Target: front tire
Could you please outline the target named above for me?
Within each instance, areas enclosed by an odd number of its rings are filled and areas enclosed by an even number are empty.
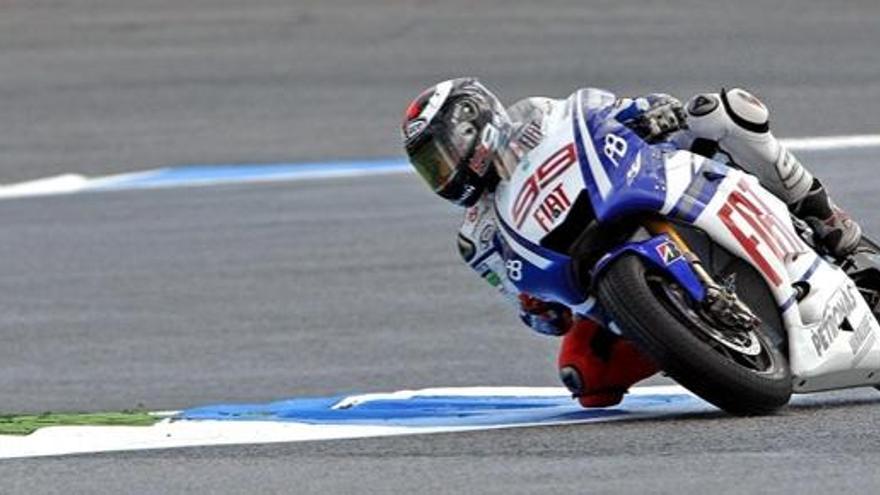
[[[740,415],[768,414],[788,404],[792,391],[792,382],[787,359],[769,340],[764,325],[749,333],[724,332],[712,325],[695,309],[696,305],[675,282],[647,268],[642,259],[633,254],[625,254],[608,267],[598,283],[598,295],[603,306],[625,335],[629,336],[675,380],[702,398],[730,413]],[[729,336],[731,342],[724,342],[723,335]],[[750,341],[746,349],[744,338]]]

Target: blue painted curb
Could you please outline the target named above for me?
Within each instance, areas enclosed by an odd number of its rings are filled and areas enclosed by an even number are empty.
[[[94,179],[94,183],[86,190],[119,190],[164,187],[174,187],[205,184],[216,184],[261,181],[289,181],[351,176],[374,175],[388,173],[405,173],[413,170],[405,159],[386,159],[326,162],[255,164],[194,165],[166,168]]]
[[[699,403],[698,399],[686,394],[642,394],[628,396],[620,406],[604,409],[584,409],[572,398],[561,396],[520,397],[500,396],[420,396],[398,399],[374,399],[342,408],[335,408],[346,396],[319,397],[293,399],[263,404],[231,404],[199,407],[182,411],[174,419],[189,420],[268,421],[336,425],[410,426],[437,427],[481,426],[568,422],[613,417],[681,405]]]

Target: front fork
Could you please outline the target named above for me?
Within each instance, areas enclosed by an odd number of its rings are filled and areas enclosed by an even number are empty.
[[[704,286],[706,293],[703,303],[703,308],[708,316],[726,328],[744,330],[748,331],[758,327],[761,320],[738,298],[735,292],[735,279],[731,278],[723,285],[717,282],[705,268],[699,258],[692,250],[670,222],[662,219],[650,219],[643,224],[646,230],[653,235],[666,235],[675,245],[689,264],[697,278]]]

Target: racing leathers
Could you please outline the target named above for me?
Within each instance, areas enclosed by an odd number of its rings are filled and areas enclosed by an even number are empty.
[[[609,116],[632,129],[648,142],[666,141],[704,156],[721,160],[755,175],[764,187],[788,204],[793,213],[810,223],[829,254],[841,256],[853,249],[860,239],[861,231],[852,219],[831,202],[824,187],[769,131],[769,112],[764,104],[746,90],[736,89],[696,95],[684,105],[667,94],[652,94],[635,98],[619,98],[601,89],[583,90],[600,110],[611,106]],[[541,300],[519,292],[507,275],[507,268],[499,250],[492,192],[485,192],[475,205],[467,209],[458,236],[458,246],[464,261],[517,308],[524,323],[541,334],[562,336],[558,365],[562,381],[584,407],[602,407],[617,404],[632,384],[657,372],[657,367],[630,342],[578,312],[578,308]],[[507,154],[502,163],[517,164],[517,158],[538,146],[544,138],[543,125],[545,117],[565,105],[565,100],[533,97],[519,101],[506,111],[519,128],[503,152]],[[502,178],[513,171],[501,171]]]

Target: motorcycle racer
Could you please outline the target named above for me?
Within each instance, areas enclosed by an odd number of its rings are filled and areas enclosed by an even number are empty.
[[[518,166],[529,166],[527,154],[545,140],[543,121],[549,114],[566,111],[567,100],[538,97],[526,98],[505,109],[498,98],[475,78],[460,78],[442,82],[420,94],[407,108],[402,128],[406,151],[414,168],[438,195],[467,209],[458,236],[458,247],[465,262],[519,308],[522,321],[539,333],[563,337],[558,362],[561,380],[585,407],[603,407],[618,403],[630,385],[657,372],[657,368],[629,341],[580,313],[576,308],[518,293],[498,248],[493,192],[499,181],[507,179]],[[679,148],[724,161],[757,176],[763,186],[788,204],[791,212],[811,225],[820,244],[833,256],[843,257],[855,248],[862,234],[858,225],[830,200],[826,188],[770,133],[768,107],[747,91],[736,88],[693,96],[686,105],[666,94],[652,94],[634,98],[619,98],[604,90],[586,89],[588,104],[633,130],[649,143],[667,141]]]

